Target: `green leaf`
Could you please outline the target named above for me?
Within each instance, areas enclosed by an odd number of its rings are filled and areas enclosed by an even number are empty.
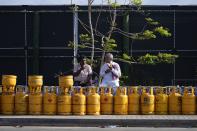
[[[90,43],[91,41],[91,37],[87,34],[80,34],[80,36],[79,37],[81,42],[84,43]]]
[[[173,64],[174,63],[176,58],[178,58],[178,55],[175,55],[167,53],[160,53],[157,55],[146,54],[145,56],[141,56],[138,58],[138,62],[141,64],[146,64],[155,65],[159,63]]]
[[[111,0],[107,0],[107,3],[113,8],[117,8],[121,6],[121,5],[116,2],[114,2]]]
[[[69,46],[67,47],[74,48],[74,42],[73,41],[69,41],[68,45]]]
[[[148,52],[145,56],[140,56],[138,59],[138,61],[140,64],[144,64],[155,65],[157,62],[158,57],[155,55],[150,55]]]
[[[153,30],[158,33],[162,36],[166,37],[170,37],[171,36],[171,32],[170,34],[169,29],[165,28],[163,26],[157,27]]]
[[[131,0],[132,3],[136,6],[141,6],[142,4],[142,0]]]
[[[105,38],[104,50],[107,51],[113,51],[117,46],[116,41],[113,39],[111,39]]]
[[[113,8],[117,8],[121,6],[116,2],[112,3],[111,4],[112,9]]]
[[[82,44],[78,44],[78,47],[81,48],[85,48],[88,47]]]
[[[155,39],[156,37],[156,36],[153,31],[149,30],[145,30],[144,32],[140,33],[136,33],[134,37],[131,38],[138,40],[142,40]]]
[[[176,55],[168,53],[159,53],[158,56],[158,62],[161,63],[173,64],[174,63],[176,58],[178,58],[178,55]]]
[[[129,56],[125,53],[122,55],[123,59],[127,60],[131,60],[131,57]]]
[[[153,25],[158,25],[160,23],[158,22],[153,19],[149,17],[144,19],[146,20],[148,24]]]
[[[143,33],[143,36],[147,39],[156,38],[156,36],[153,31],[147,30],[146,29]]]
[[[113,48],[116,48],[117,46],[117,44],[111,44],[112,49]]]

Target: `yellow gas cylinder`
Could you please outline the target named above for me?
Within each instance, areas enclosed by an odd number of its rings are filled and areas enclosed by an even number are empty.
[[[105,88],[102,87],[101,90],[100,94],[100,98],[101,106],[100,105],[101,109],[101,114],[104,115],[112,115],[113,113],[113,100],[112,89],[111,87]],[[105,91],[106,90],[108,91]]]
[[[155,106],[154,107],[155,98],[153,92],[153,87],[147,88],[143,87],[145,88],[142,88],[142,93],[141,98],[140,102],[141,100],[141,113],[144,115],[150,114],[154,114],[154,110]]]
[[[17,76],[13,75],[2,75],[2,83],[4,90],[7,90],[4,92],[13,92],[14,94],[15,89]]]
[[[38,115],[42,114],[42,94],[40,93],[32,93],[34,94],[30,93],[29,96],[29,109],[28,107],[29,111],[29,114],[32,115]]]
[[[2,85],[0,85],[0,94],[2,94],[2,89],[3,91],[2,86]]]
[[[169,114],[176,115],[177,115],[181,114],[181,110],[182,106],[181,108],[182,99],[181,95],[176,88],[177,87],[172,87],[169,95]]]
[[[85,115],[86,113],[86,97],[83,93],[83,88],[75,88],[74,91],[74,93],[72,97],[72,111],[73,115]]]
[[[138,87],[132,87],[127,90],[129,90],[128,95],[128,113],[132,115],[132,114],[135,115],[139,114],[140,110],[140,95],[138,93]]]
[[[67,75],[69,76],[59,76],[59,84],[60,88],[71,88],[73,85],[73,76],[71,75]]]
[[[15,102],[15,114],[23,115],[27,114],[28,110],[28,100],[27,87],[23,86],[16,86]]]
[[[192,87],[186,87],[185,86],[184,91],[182,98],[182,114],[187,115],[192,115],[196,114],[196,98],[194,94],[194,88]]]
[[[43,76],[39,75],[32,75],[28,76],[28,85],[30,94],[40,94],[41,93],[41,89],[43,84]]]
[[[1,113],[1,95],[3,94],[0,94],[0,115]]]
[[[60,115],[71,115],[72,113],[71,97],[71,95],[69,93],[69,89],[67,88],[64,89],[66,90],[62,90],[62,88],[59,88],[59,94],[57,98],[57,114]]]
[[[28,110],[29,108],[29,114],[32,115],[38,115],[42,114],[42,94],[41,90],[43,83],[43,76],[39,75],[31,75],[33,76],[28,76],[28,80],[29,92],[29,105]]]
[[[44,90],[43,101],[43,114],[48,115],[55,115],[56,113],[57,103],[56,88],[53,86],[44,86]]]
[[[0,85],[0,114],[1,112],[1,101],[2,89],[2,85]]]
[[[124,88],[118,87],[116,91],[116,95],[114,97],[114,114],[119,115],[124,115],[128,114],[128,98],[126,88]]]
[[[164,115],[168,114],[168,100],[167,89],[163,87],[160,87],[156,88],[155,105],[155,113],[159,115]]]
[[[86,98],[86,100],[87,106],[86,104],[87,110],[87,114],[90,115],[100,115],[100,95],[97,93],[96,88],[92,87],[91,89],[90,87],[90,90]]]
[[[14,94],[12,93],[6,92],[8,93],[4,92],[3,91],[1,98],[1,113],[6,115],[10,115],[14,114]]]
[[[28,83],[29,87],[40,87],[40,91],[43,84],[43,76],[39,75],[31,75],[29,76],[28,77]]]
[[[14,96],[15,91],[14,93],[15,89],[16,81],[17,76],[13,75],[3,75],[2,78],[2,87],[3,85],[1,100],[1,108],[2,114],[14,114],[14,100],[15,94]]]

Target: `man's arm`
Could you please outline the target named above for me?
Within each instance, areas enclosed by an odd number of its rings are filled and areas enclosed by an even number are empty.
[[[76,68],[75,66],[73,74],[74,77],[79,76],[79,75],[84,68],[82,67],[78,70],[77,66]]]
[[[116,64],[112,66],[112,70],[111,70],[113,74],[117,77],[121,77],[121,70],[119,65],[117,64]]]
[[[73,72],[73,76],[75,77],[80,75],[78,74],[80,74],[82,70],[81,69],[76,72]]]

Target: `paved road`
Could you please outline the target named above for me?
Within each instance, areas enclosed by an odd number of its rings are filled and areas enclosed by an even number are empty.
[[[197,128],[141,128],[135,127],[136,128],[127,127],[129,128],[125,127],[120,128],[114,127],[104,127],[106,128],[100,127],[10,127],[2,126],[4,127],[0,127],[0,131],[159,131],[157,130],[162,131],[196,131],[197,129]]]
[[[88,127],[86,126],[93,127],[103,126],[114,125],[118,125],[121,127],[178,127],[196,127],[197,129],[197,115],[111,115],[91,116],[40,116],[31,116],[27,115],[23,116],[15,116],[9,115],[11,116],[0,116],[0,126],[13,126],[17,125],[30,126],[57,126],[62,127],[60,126],[69,127]]]

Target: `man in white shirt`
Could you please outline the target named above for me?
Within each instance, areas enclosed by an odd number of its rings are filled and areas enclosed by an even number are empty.
[[[109,87],[109,86],[113,88],[114,91],[116,91],[116,88],[119,87],[119,79],[121,76],[121,72],[119,64],[115,62],[113,62],[113,55],[111,53],[107,53],[105,57],[105,64],[101,67],[100,74],[101,78],[102,76],[102,81],[100,85],[102,87]]]
[[[86,58],[82,56],[78,58],[79,63],[78,64],[74,66],[73,77],[74,75],[74,86],[90,86],[91,84],[91,79],[92,71],[91,66],[86,63]]]

